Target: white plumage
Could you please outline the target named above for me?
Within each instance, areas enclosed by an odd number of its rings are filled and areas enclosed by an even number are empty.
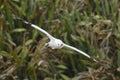
[[[26,24],[30,24],[31,26],[32,27],[38,30],[46,35],[50,40],[49,42],[44,45],[46,45],[51,48],[54,49],[60,49],[64,47],[66,47],[79,53],[80,53],[85,56],[91,59],[96,62],[97,62],[96,59],[93,58],[86,53],[72,46],[68,45],[64,43],[63,44],[63,40],[62,42],[61,40],[56,38],[51,35],[46,31],[36,25],[30,23],[23,20],[22,21]],[[20,19],[20,18],[19,17],[19,19]]]

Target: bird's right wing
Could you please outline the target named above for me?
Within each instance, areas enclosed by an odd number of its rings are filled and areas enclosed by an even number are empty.
[[[49,39],[53,39],[53,36],[51,35],[46,31],[36,25],[32,24],[31,23],[31,27],[32,27],[38,30],[46,35]]]
[[[96,59],[93,58],[86,53],[72,46],[65,44],[64,43],[64,47],[66,47],[79,53],[80,53],[85,56],[89,58],[90,59],[91,59],[96,62],[97,62]]]
[[[19,20],[26,24],[27,24],[36,29],[45,34],[49,39],[52,39],[55,38],[51,35],[49,33],[38,26],[33,24],[26,21],[21,18],[17,17],[14,15],[13,16],[14,18]]]

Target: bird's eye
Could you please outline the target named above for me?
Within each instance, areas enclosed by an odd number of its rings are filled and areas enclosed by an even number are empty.
[[[63,44],[59,45],[62,46],[63,46]]]
[[[58,45],[59,47],[59,44]]]

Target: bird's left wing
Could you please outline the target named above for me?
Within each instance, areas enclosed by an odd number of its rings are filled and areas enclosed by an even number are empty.
[[[80,53],[85,56],[89,58],[90,59],[91,59],[96,62],[97,62],[97,60],[93,58],[86,53],[72,46],[68,45],[64,43],[64,47],[66,47],[79,53]]]

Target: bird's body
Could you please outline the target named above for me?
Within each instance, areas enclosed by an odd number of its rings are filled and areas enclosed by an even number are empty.
[[[47,43],[46,44],[47,46],[52,48],[53,49],[60,49],[65,46],[63,45],[64,43],[59,39],[54,38],[52,39]]]

